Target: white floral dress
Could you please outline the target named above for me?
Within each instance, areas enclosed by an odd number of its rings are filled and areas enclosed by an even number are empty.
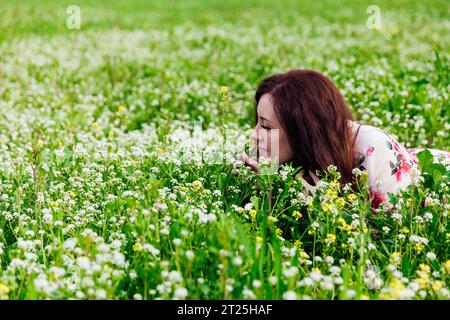
[[[416,154],[424,148],[406,148],[401,144],[392,136],[383,130],[369,125],[360,124],[351,120],[351,126],[354,133],[359,129],[355,145],[355,151],[360,160],[360,170],[365,170],[368,174],[368,180],[367,182],[372,200],[372,208],[377,209],[381,203],[388,202],[387,193],[397,193],[400,189],[404,189],[412,183],[415,177],[414,176],[419,174],[418,160]],[[433,154],[435,162],[441,162],[450,161],[450,152],[436,149],[428,149]]]

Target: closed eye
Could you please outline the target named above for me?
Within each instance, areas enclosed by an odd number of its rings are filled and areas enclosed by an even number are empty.
[[[269,131],[270,130],[272,129],[270,127],[262,126],[261,124],[261,128],[262,128]]]

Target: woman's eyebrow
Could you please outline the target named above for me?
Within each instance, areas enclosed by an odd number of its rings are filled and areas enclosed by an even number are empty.
[[[264,117],[259,116],[259,118],[268,122],[271,123],[271,121]]]

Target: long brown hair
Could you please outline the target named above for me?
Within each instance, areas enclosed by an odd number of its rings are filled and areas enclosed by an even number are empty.
[[[305,178],[311,181],[307,171],[326,170],[331,163],[336,166],[341,175],[341,184],[349,183],[354,184],[354,178],[351,171],[359,165],[358,160],[354,155],[354,147],[356,138],[349,127],[348,120],[353,120],[353,116],[342,95],[338,89],[329,78],[316,71],[299,69],[295,69],[285,73],[277,74],[265,78],[258,86],[255,96],[255,113],[257,122],[257,106],[261,97],[267,93],[271,95],[275,113],[287,135],[290,146],[295,155],[292,162],[295,167],[301,166],[305,172]]]

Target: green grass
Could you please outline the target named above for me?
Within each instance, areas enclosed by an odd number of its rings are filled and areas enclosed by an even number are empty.
[[[380,1],[382,30],[371,30],[366,27],[368,1],[207,1],[132,1],[81,1],[81,30],[68,30],[66,8],[72,1],[0,1],[0,299],[54,298],[107,299],[159,298],[216,299],[281,299],[286,298],[337,299],[449,299],[449,165],[434,163],[425,151],[421,157],[422,180],[391,199],[395,206],[388,213],[371,214],[364,185],[356,195],[344,190],[339,197],[335,172],[327,174],[325,187],[314,197],[302,197],[302,187],[288,167],[282,175],[258,176],[246,170],[234,177],[231,163],[204,164],[199,159],[201,146],[217,140],[225,128],[247,135],[253,124],[253,99],[256,86],[265,76],[295,68],[310,68],[326,73],[340,88],[359,122],[375,125],[395,135],[403,145],[450,150],[448,89],[450,83],[449,70],[448,5],[446,1]],[[203,129],[199,136],[190,137],[192,126],[201,120]],[[180,152],[194,152],[188,162]],[[225,99],[220,98],[223,86],[229,90]]]

